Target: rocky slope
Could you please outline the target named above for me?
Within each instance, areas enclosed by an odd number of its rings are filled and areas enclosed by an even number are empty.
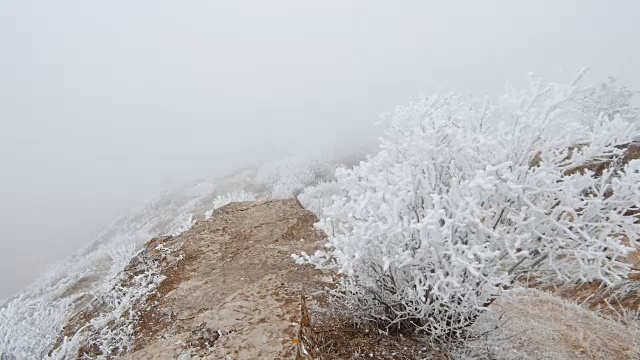
[[[291,257],[291,253],[312,252],[324,243],[325,236],[314,229],[315,215],[304,209],[295,198],[230,204],[215,211],[210,219],[196,222],[191,229],[179,235],[154,238],[133,259],[121,274],[110,299],[97,298],[70,319],[55,351],[65,359],[87,356],[91,358],[156,359],[418,359],[449,359],[453,354],[446,350],[429,347],[426,338],[406,334],[399,336],[387,335],[369,326],[356,326],[347,318],[340,318],[334,307],[327,314],[328,291],[336,286],[337,276],[333,273],[295,264]],[[535,289],[515,291],[494,304],[479,321],[476,332],[482,335],[456,351],[455,359],[539,359],[567,359],[608,358],[633,359],[640,354],[640,334],[636,323],[626,324],[600,317],[595,313]]]
[[[197,222],[190,230],[176,237],[168,236],[151,240],[126,268],[124,287],[132,285],[135,278],[151,267],[155,267],[155,275],[163,278],[155,290],[144,301],[134,302],[130,312],[133,344],[125,359],[175,359],[179,357],[210,359],[292,359],[298,351],[301,295],[310,295],[310,301],[321,301],[323,291],[333,282],[332,278],[318,270],[296,265],[289,255],[317,247],[323,236],[312,228],[317,217],[302,208],[296,199],[249,203],[235,203],[217,210],[210,220]],[[101,316],[100,312],[110,311],[110,307],[96,301],[74,317],[65,329],[66,336],[70,338],[79,331],[91,332],[91,326],[86,327],[92,320]],[[106,355],[98,342],[84,344],[80,351],[90,356],[118,355],[118,349]],[[89,339],[97,339],[105,334],[117,332],[116,321],[109,331],[83,335]]]

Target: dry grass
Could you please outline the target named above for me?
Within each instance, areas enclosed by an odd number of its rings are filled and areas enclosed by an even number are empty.
[[[425,337],[414,334],[401,334],[389,335],[379,331],[376,327],[365,324],[359,325],[346,318],[331,318],[314,325],[312,329],[315,337],[320,359],[343,359],[347,360],[364,359],[409,360],[423,359],[433,350],[426,347],[427,341]],[[439,357],[444,359],[447,357]]]
[[[469,341],[463,349],[458,351],[458,358],[479,359],[606,359],[627,359],[631,360],[640,358],[640,325],[635,319],[626,322],[601,316],[595,312],[546,292],[533,289],[518,289],[511,292],[494,303],[487,313],[481,317],[472,330],[477,334],[483,334],[479,338]]]

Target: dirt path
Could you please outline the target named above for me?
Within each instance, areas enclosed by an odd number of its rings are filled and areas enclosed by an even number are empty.
[[[181,251],[184,256],[178,266],[167,270],[165,279],[154,296],[149,297],[136,331],[135,351],[123,359],[175,359],[179,357],[209,359],[291,359],[295,358],[297,329],[300,318],[300,295],[317,293],[329,286],[327,276],[307,266],[296,265],[289,255],[303,251],[312,251],[323,239],[323,235],[312,228],[317,217],[303,209],[295,199],[232,204],[215,211],[211,220],[196,223],[192,229],[179,236],[156,239],[150,248],[161,246],[168,248],[182,245]]]

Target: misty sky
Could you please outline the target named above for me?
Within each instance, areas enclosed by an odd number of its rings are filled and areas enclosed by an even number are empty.
[[[0,295],[6,297],[31,281],[46,263],[72,253],[115,217],[149,196],[185,180],[214,175],[270,157],[365,142],[374,137],[378,114],[421,94],[454,89],[482,94],[500,92],[508,80],[520,81],[527,72],[558,80],[570,79],[582,66],[592,67],[591,79],[613,75],[633,90],[640,90],[640,1],[528,1],[440,1],[236,1],[87,1],[3,0],[0,5]]]

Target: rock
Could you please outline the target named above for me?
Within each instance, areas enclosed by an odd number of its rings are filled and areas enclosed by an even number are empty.
[[[215,211],[211,219],[198,222],[188,231],[176,237],[162,239],[162,246],[168,248],[181,244],[182,262],[163,273],[166,278],[141,312],[135,333],[135,352],[124,355],[123,359],[174,359],[179,356],[203,359],[293,359],[299,351],[300,343],[308,344],[309,340],[300,341],[302,318],[301,310],[306,308],[300,295],[320,293],[326,286],[327,277],[313,267],[296,265],[288,254],[304,251],[312,252],[319,242],[324,240],[324,235],[313,228],[316,217],[302,208],[296,199],[230,204]]]

